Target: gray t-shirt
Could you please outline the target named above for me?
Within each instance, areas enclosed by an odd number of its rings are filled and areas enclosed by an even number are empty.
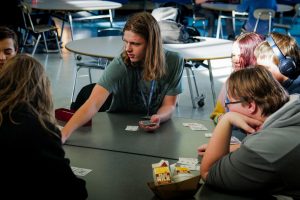
[[[291,196],[295,199],[300,199],[300,174],[298,171],[300,168],[300,95],[291,95],[290,100],[281,108],[266,119],[261,130],[255,134],[250,135],[244,140],[239,149],[223,157],[213,165],[207,177],[206,184],[228,191],[232,191],[236,194],[238,193],[255,195],[270,194],[278,194]]]
[[[166,74],[159,80],[155,80],[154,82],[141,80],[142,74],[142,67],[129,67],[125,65],[121,57],[121,55],[113,59],[113,60],[105,70],[98,83],[98,84],[106,89],[111,93],[113,93],[113,99],[110,107],[108,111],[111,112],[127,112],[147,114],[151,86],[153,83],[153,92],[149,108],[151,114],[155,114],[162,104],[163,100],[166,95],[173,96],[180,94],[182,91],[182,87],[181,82],[183,70],[183,58],[178,53],[167,51],[165,51],[166,63]]]

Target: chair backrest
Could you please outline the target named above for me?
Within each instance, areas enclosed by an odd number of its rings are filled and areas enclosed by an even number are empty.
[[[240,12],[233,10],[232,13],[232,17],[233,29],[235,33],[236,31],[236,27],[235,25],[236,19],[242,20],[246,20],[245,21],[249,18],[247,18],[248,14],[248,12]]]
[[[294,8],[295,10],[295,16],[300,17],[300,3],[299,3],[297,4],[296,4]]]
[[[272,17],[273,19],[275,15],[275,11],[272,9],[265,9],[259,8],[254,11],[254,17],[257,19],[256,22],[255,26],[253,31],[256,32],[258,24],[260,20],[268,20],[269,22],[269,28],[268,33],[269,35],[271,31],[272,21]]]
[[[22,12],[23,22],[26,29],[31,28],[34,32],[34,27],[31,17],[32,9],[29,3],[21,1],[19,6]]]
[[[299,3],[294,6],[295,14],[293,17],[292,22],[292,24],[295,24],[297,22],[297,18],[300,17],[300,3]]]

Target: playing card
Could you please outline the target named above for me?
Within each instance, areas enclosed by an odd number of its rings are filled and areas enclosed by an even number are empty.
[[[73,172],[76,176],[84,176],[91,172],[93,170],[89,169],[82,168],[71,166],[71,168]]]
[[[137,131],[138,130],[138,126],[134,126],[126,125],[128,126],[124,129],[127,131]]]
[[[205,133],[205,137],[209,138],[212,137],[212,133]]]
[[[208,130],[204,125],[200,124],[196,125],[193,125],[189,126],[191,130],[196,130],[194,131],[202,130],[200,131],[207,130]]]

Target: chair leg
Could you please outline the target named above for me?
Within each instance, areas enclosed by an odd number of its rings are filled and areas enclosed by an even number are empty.
[[[253,32],[256,32],[259,21],[259,17],[256,21],[255,26]]]
[[[194,72],[192,69],[191,67],[191,69],[192,76],[194,83],[195,89],[197,97],[199,97],[199,90],[198,89],[196,80]]]
[[[36,50],[40,40],[41,36],[41,34],[39,34],[35,45],[33,51],[31,55],[34,56]]]
[[[71,102],[72,104],[73,100],[75,92],[76,85],[78,72],[80,69],[81,68],[77,66],[76,73],[75,71],[75,76],[73,86],[72,94],[71,98]]]
[[[90,83],[92,83],[92,77],[91,72],[91,68],[88,69]]]
[[[42,33],[45,47],[47,54],[49,51],[48,50],[47,43],[44,31],[43,33]]]
[[[55,36],[56,43],[60,54],[60,58],[62,58],[62,53],[58,39],[57,33],[58,32],[54,31],[53,32]]]
[[[206,23],[205,25],[206,21],[205,23],[206,20],[203,20],[202,23],[204,32],[203,36],[206,36]]]
[[[195,100],[192,86],[190,74],[190,70],[193,70],[189,67],[185,67],[186,71],[188,84],[190,92],[191,99],[193,108],[196,108],[196,105],[194,100],[194,98]]]
[[[25,37],[23,42],[22,47],[20,52],[23,53],[24,47],[26,44],[27,39],[29,34],[29,31],[26,31]]]

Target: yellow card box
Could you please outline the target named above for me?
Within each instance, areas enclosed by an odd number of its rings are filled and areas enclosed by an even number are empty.
[[[164,184],[171,183],[171,177],[169,167],[157,167],[153,168],[153,170],[154,180],[156,185],[160,185]]]

